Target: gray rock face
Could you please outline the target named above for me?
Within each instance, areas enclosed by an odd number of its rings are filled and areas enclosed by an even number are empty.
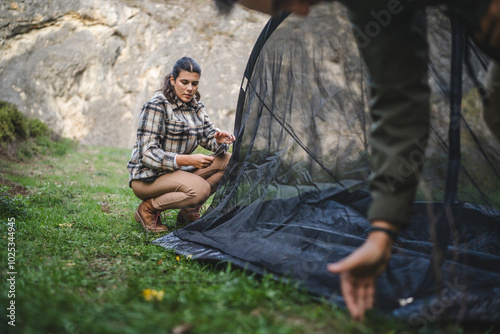
[[[26,114],[42,120],[58,133],[86,144],[128,147],[133,145],[138,116],[142,105],[162,84],[165,75],[169,73],[175,61],[183,56],[190,56],[199,62],[202,68],[200,91],[208,113],[218,127],[232,131],[239,87],[249,54],[268,17],[238,7],[228,18],[218,16],[211,0],[71,0],[1,1],[0,6],[0,99],[14,103]]]
[[[199,62],[202,68],[200,92],[208,113],[218,127],[232,132],[240,83],[250,52],[269,17],[237,7],[229,17],[218,16],[211,0],[19,0],[0,2],[0,99],[16,104],[27,115],[41,119],[58,133],[86,144],[131,147],[135,141],[137,120],[142,106],[162,84],[165,75],[170,72],[175,61],[183,56],[191,56]],[[450,34],[446,21],[432,13],[430,25],[445,29],[430,29],[431,57],[438,68],[449,69]],[[447,108],[436,102],[434,116],[439,122],[447,120]],[[466,91],[473,86],[470,81],[465,81]],[[481,79],[485,73],[477,73]],[[438,91],[432,80],[431,85]]]

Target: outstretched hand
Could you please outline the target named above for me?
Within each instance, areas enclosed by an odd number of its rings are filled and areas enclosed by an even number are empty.
[[[327,269],[331,272],[340,275],[341,290],[347,307],[352,317],[356,320],[363,320],[365,312],[373,307],[374,302],[376,278],[385,270],[389,262],[391,256],[392,240],[385,232],[379,231],[373,231],[368,237],[364,244],[343,260],[328,265]],[[384,222],[375,222],[371,225],[394,229],[393,227]]]
[[[235,141],[235,137],[234,135],[222,130],[217,132],[216,132],[214,136],[218,145],[226,144],[230,145],[231,144]]]

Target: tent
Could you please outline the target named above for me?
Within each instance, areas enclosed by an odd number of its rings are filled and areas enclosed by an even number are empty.
[[[269,21],[258,40],[250,57],[241,87],[235,125],[236,141],[231,161],[207,213],[198,221],[154,241],[158,245],[195,258],[228,261],[258,273],[269,273],[296,281],[312,294],[325,297],[335,303],[343,305],[338,276],[328,273],[325,265],[345,257],[364,241],[369,224],[365,216],[370,200],[367,181],[370,173],[368,130],[371,122],[367,110],[367,94],[364,65],[359,55],[344,7],[336,3],[318,5],[307,18],[284,14]],[[449,319],[461,321],[500,322],[500,157],[498,145],[486,129],[480,115],[481,99],[474,84],[484,77],[488,62],[454,27],[439,9],[428,9],[433,109],[431,137],[426,152],[426,162],[414,205],[410,228],[401,232],[395,244],[389,267],[377,281],[376,308],[395,316],[408,319],[417,325],[420,320]],[[467,58],[457,57],[450,63],[450,51],[454,43],[467,50]],[[451,116],[459,117],[461,127],[447,125]],[[461,139],[461,147],[457,147],[456,138]]]

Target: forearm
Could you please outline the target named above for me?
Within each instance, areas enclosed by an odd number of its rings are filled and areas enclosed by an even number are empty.
[[[192,166],[193,164],[191,157],[191,155],[177,154],[176,157],[176,162],[179,167],[184,166]]]
[[[175,159],[175,153],[170,152],[166,152],[159,148],[154,148],[150,147],[144,151],[141,161],[143,165],[148,167],[152,169],[166,171],[171,172],[176,170],[174,163]]]

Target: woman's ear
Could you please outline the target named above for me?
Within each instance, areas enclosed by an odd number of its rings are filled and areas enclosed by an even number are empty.
[[[173,77],[173,75],[171,75],[170,78],[170,82],[173,86],[175,82],[175,81]]]

